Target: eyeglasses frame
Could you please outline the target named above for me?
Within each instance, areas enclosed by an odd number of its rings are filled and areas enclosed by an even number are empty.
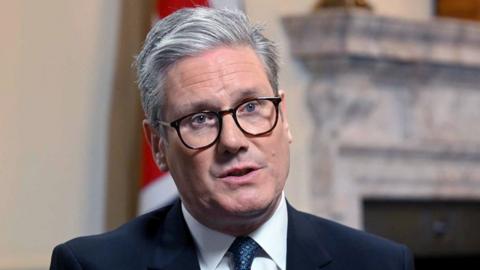
[[[207,110],[191,113],[181,117],[171,122],[168,122],[157,120],[157,123],[161,125],[171,127],[175,129],[179,138],[184,145],[188,148],[194,150],[200,150],[205,149],[211,146],[217,142],[221,134],[223,126],[223,115],[231,114],[237,127],[244,133],[251,136],[255,136],[255,137],[264,135],[272,131],[277,125],[279,112],[278,111],[278,106],[283,99],[279,96],[275,96],[273,97],[258,97],[244,100],[240,103],[234,107],[225,110],[217,111],[211,111]],[[218,120],[218,125],[219,131],[216,138],[212,142],[205,146],[199,147],[192,147],[185,142],[181,135],[180,130],[180,123],[182,120],[198,113],[212,113],[216,115]],[[242,105],[253,100],[269,100],[274,104],[276,115],[274,122],[272,126],[269,130],[257,134],[253,134],[246,131],[241,127],[238,121],[236,113],[237,109]]]

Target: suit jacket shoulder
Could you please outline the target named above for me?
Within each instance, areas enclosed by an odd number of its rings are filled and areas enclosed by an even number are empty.
[[[395,243],[389,240],[361,231],[353,229],[335,222],[298,211],[289,206],[289,218],[287,262],[287,269],[364,269],[372,270],[377,269],[381,270],[396,269],[400,270],[409,269],[413,269],[413,261],[412,256],[408,249],[403,245]],[[308,266],[308,268],[297,268],[299,265]]]
[[[159,269],[175,263],[182,255],[185,260],[190,260],[193,268],[198,264],[192,239],[181,213],[180,202],[174,204],[136,218],[113,231],[97,235],[76,238],[57,246],[53,251],[50,270],[76,269]],[[168,269],[174,269],[179,266],[175,266]],[[187,267],[182,269],[191,269]]]

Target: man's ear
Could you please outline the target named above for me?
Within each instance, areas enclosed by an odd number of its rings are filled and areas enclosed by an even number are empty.
[[[282,101],[280,104],[280,112],[282,120],[282,124],[284,129],[286,133],[288,138],[288,142],[291,143],[292,141],[292,136],[289,127],[287,115],[286,102],[286,98],[285,91],[281,90],[279,90],[279,94],[282,99]]]
[[[145,119],[142,124],[143,124],[143,129],[145,138],[151,150],[153,157],[153,159],[159,168],[163,171],[169,171],[165,154],[165,139],[161,136],[158,133],[152,126],[150,122]]]

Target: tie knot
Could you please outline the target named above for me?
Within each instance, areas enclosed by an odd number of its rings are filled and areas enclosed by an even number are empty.
[[[259,245],[250,237],[237,237],[228,250],[233,254],[233,262],[235,270],[251,270],[251,265],[255,256],[259,249]]]

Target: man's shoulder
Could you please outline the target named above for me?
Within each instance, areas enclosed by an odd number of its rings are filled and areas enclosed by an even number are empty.
[[[377,246],[380,248],[394,247],[398,247],[400,244],[388,239],[360,230],[353,228],[332,220],[324,218],[311,214],[299,211],[296,213],[303,219],[309,222],[318,235],[319,235],[323,238],[327,238],[327,240],[349,242],[355,242],[355,245],[361,244]]]
[[[401,265],[413,267],[412,257],[410,252],[406,246],[373,234],[349,227],[334,221],[302,212],[293,209],[292,214],[295,230],[303,230],[300,234],[302,239],[309,239],[308,248],[313,249],[322,249],[326,251],[333,260],[332,264],[346,264],[345,267],[357,265],[358,269],[376,269],[380,266],[385,267],[382,269],[398,269],[397,267]],[[406,267],[405,269],[414,269]]]
[[[113,244],[117,245],[123,243],[149,241],[151,241],[154,236],[162,229],[165,218],[172,206],[171,204],[167,206],[142,215],[135,218],[115,229],[101,234],[79,237],[65,243],[72,246],[79,246],[93,244],[91,245]]]
[[[156,242],[161,235],[164,225],[166,217],[173,206],[170,205],[137,217],[114,230],[105,233],[75,238],[55,247],[52,257],[52,265],[58,264],[62,264],[67,261],[81,265],[88,265],[93,266],[100,262],[107,265],[110,261],[113,267],[122,263],[129,264],[135,264],[144,262],[149,259],[144,251],[153,248]],[[68,267],[58,269],[69,269]],[[57,264],[56,260],[60,261]]]

